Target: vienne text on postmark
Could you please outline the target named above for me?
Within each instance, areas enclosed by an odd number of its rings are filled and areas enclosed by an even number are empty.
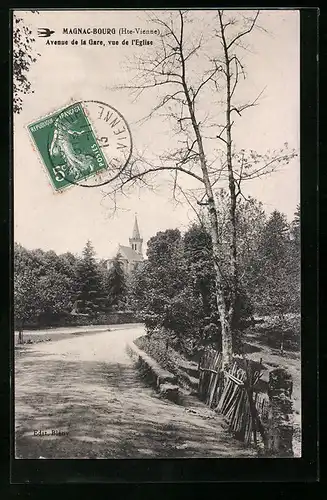
[[[129,127],[123,116],[113,107],[100,101],[90,100],[75,102],[66,107],[32,123],[27,126],[28,130],[37,149],[55,190],[61,191],[70,186],[76,184],[86,187],[100,186],[107,183],[122,172],[128,163],[132,153],[132,140]]]

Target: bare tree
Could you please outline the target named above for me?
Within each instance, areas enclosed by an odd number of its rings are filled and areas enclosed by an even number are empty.
[[[232,281],[229,311],[230,320],[233,328],[237,328],[238,315],[236,309],[239,281],[237,265],[237,234],[236,213],[237,197],[243,196],[242,187],[242,182],[273,172],[281,162],[288,163],[295,155],[295,151],[287,152],[287,143],[283,144],[285,147],[271,154],[261,155],[253,151],[247,153],[243,150],[238,152],[234,147],[232,130],[234,125],[233,113],[241,117],[244,111],[257,105],[263,91],[250,102],[234,103],[237,92],[237,88],[241,77],[246,78],[244,66],[241,61],[239,52],[248,48],[244,45],[244,40],[255,28],[264,29],[258,25],[259,11],[246,14],[229,12],[218,10],[218,27],[215,32],[215,36],[219,39],[222,51],[221,56],[214,59],[215,67],[219,67],[225,83],[225,103],[225,121],[217,138],[222,142],[226,152],[226,167],[228,174],[228,185],[230,200],[229,206],[231,231],[231,243],[230,260]],[[221,85],[221,79],[215,86]]]
[[[239,32],[230,42],[227,38],[226,29],[233,21],[224,21],[222,11],[218,12],[220,23],[216,35],[223,41],[222,61],[219,57],[211,58],[207,55],[214,50],[220,51],[215,38],[205,35],[209,30],[199,30],[190,11],[179,11],[152,17],[151,21],[157,25],[160,30],[160,47],[155,49],[148,57],[140,56],[134,68],[136,76],[132,85],[125,86],[137,99],[145,92],[152,90],[156,91],[158,100],[145,119],[151,118],[156,113],[161,113],[171,124],[177,138],[176,144],[172,143],[169,151],[158,155],[155,160],[146,158],[145,154],[136,154],[133,161],[116,177],[114,182],[107,185],[106,196],[110,196],[116,202],[116,196],[139,183],[151,187],[157,174],[164,171],[172,172],[174,197],[178,189],[187,198],[186,191],[180,188],[179,179],[184,175],[199,185],[194,191],[197,195],[197,204],[207,208],[214,260],[216,299],[220,318],[222,337],[222,348],[224,364],[231,363],[233,351],[233,323],[235,298],[237,293],[237,241],[235,217],[236,198],[241,195],[241,181],[263,173],[273,169],[276,161],[287,160],[289,156],[270,158],[267,162],[265,155],[260,158],[264,164],[259,165],[259,156],[252,163],[247,157],[244,151],[239,153],[233,150],[232,131],[233,122],[231,116],[234,111],[232,100],[239,78],[239,70],[242,66],[237,57],[232,54],[232,49],[246,34],[250,33],[255,25],[258,15],[256,14],[248,30]],[[223,276],[219,261],[219,226],[215,196],[215,189],[219,181],[228,181],[230,197],[230,215],[233,231],[230,249],[231,265],[233,269],[233,284],[230,297],[226,297]],[[220,129],[216,119],[221,110],[214,105],[216,99],[224,85],[227,89],[223,100],[226,122]],[[239,114],[247,108],[257,103],[253,103],[234,110]],[[215,149],[212,145],[219,142],[219,148]],[[207,132],[213,129],[217,132],[212,135]],[[221,147],[221,142],[226,147],[226,153]],[[234,169],[233,162],[239,166],[238,170]],[[188,196],[188,203],[194,207]],[[236,69],[232,73],[232,63]]]

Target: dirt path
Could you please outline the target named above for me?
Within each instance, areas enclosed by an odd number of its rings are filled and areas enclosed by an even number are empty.
[[[15,357],[15,400],[16,458],[105,458],[196,457],[255,457],[254,453],[230,437],[221,427],[219,417],[207,419],[193,412],[208,413],[207,408],[194,399],[195,408],[186,408],[161,399],[155,392],[144,383],[125,351],[126,342],[144,333],[141,326],[136,327],[29,346]]]

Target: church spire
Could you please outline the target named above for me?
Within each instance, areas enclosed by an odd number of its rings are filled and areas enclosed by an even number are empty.
[[[141,239],[140,235],[139,226],[138,228],[137,214],[135,214],[134,229],[133,227],[132,239]]]
[[[134,226],[132,236],[129,240],[131,248],[135,251],[140,255],[142,255],[142,246],[143,240],[140,235],[139,226],[138,228],[137,214],[135,214]]]

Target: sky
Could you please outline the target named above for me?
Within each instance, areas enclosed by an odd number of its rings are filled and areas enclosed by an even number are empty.
[[[160,35],[123,36],[118,34],[119,27],[154,29],[147,12],[139,11],[61,11],[19,12],[35,37],[34,51],[40,54],[28,73],[34,93],[24,97],[22,112],[14,117],[14,240],[29,248],[51,249],[59,253],[67,252],[80,253],[89,238],[92,242],[99,258],[111,258],[120,244],[126,245],[132,232],[135,212],[137,213],[141,234],[145,242],[158,231],[177,227],[184,231],[196,216],[186,204],[172,204],[170,189],[165,176],[158,177],[155,191],[135,189],[129,195],[118,200],[119,210],[113,215],[111,201],[100,188],[86,188],[75,186],[61,193],[54,192],[41,161],[32,145],[25,125],[44,117],[64,106],[71,100],[96,99],[112,105],[122,113],[130,127],[136,149],[158,150],[167,148],[173,140],[167,119],[159,116],[150,120],[141,127],[138,120],[147,114],[156,101],[156,94],[148,90],[136,101],[128,92],[113,90],[115,85],[132,81],[133,74],[127,61],[140,54],[145,55],[160,46]],[[291,148],[299,149],[300,78],[299,61],[299,11],[261,11],[259,21],[264,30],[255,30],[248,39],[249,45],[242,55],[247,74],[246,80],[240,84],[239,99],[253,99],[264,89],[259,105],[246,111],[246,117],[236,120],[234,138],[238,148],[250,148],[262,152],[280,147],[287,141]],[[299,158],[295,158],[278,172],[247,184],[244,193],[260,200],[268,213],[275,209],[283,211],[291,221],[299,200],[300,182]],[[153,47],[117,45],[71,45],[71,39],[99,40],[146,39],[153,41]],[[63,35],[63,28],[116,27],[116,35]],[[213,29],[212,12],[198,11],[193,36],[202,30],[209,38]],[[47,27],[56,32],[48,40],[69,40],[69,45],[45,45],[48,38],[37,37],[37,28]],[[213,109],[212,102],[205,102],[202,111]],[[205,58],[197,63],[196,71],[201,71]]]

